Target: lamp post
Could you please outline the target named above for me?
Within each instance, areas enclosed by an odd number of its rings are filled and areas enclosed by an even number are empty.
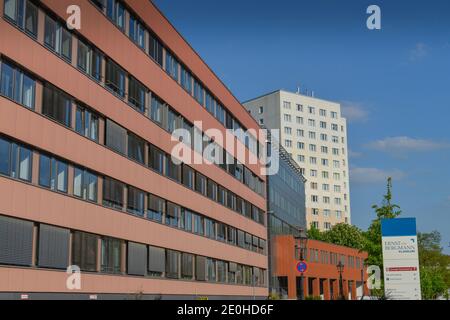
[[[304,252],[307,247],[307,242],[308,240],[306,231],[303,229],[299,229],[299,234],[293,238],[297,241],[298,239],[298,245],[296,244],[295,246],[296,250],[299,250],[299,257],[300,261],[304,262]],[[305,299],[304,294],[304,275],[302,271],[300,278],[300,300],[304,300]]]
[[[343,290],[343,276],[342,276],[344,269],[344,265],[341,260],[336,266],[339,274],[339,299],[341,300],[345,300],[345,298]]]

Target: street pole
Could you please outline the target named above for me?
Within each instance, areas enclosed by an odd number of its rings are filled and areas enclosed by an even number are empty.
[[[340,294],[341,300],[345,300],[343,289],[343,282],[342,271],[340,274]]]
[[[301,273],[300,282],[301,282],[300,285],[301,285],[300,292],[300,300],[305,300],[304,293],[304,275],[305,274]]]

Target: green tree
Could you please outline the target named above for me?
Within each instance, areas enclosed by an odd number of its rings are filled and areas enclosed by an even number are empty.
[[[381,224],[381,219],[392,219],[398,217],[401,213],[400,207],[396,204],[392,204],[392,178],[388,177],[387,192],[383,197],[382,206],[375,205],[371,207],[375,210],[376,215],[376,219],[373,220],[367,231],[363,233],[365,240],[363,250],[368,252],[368,258],[366,262],[367,265],[378,265],[383,271],[382,247]]]
[[[419,233],[418,236],[419,261],[420,269],[420,274],[422,297],[424,299],[435,299],[441,296],[447,296],[450,285],[450,260],[448,256],[442,253],[441,242],[441,236],[439,232],[435,231],[429,233]]]
[[[363,249],[365,240],[362,233],[360,229],[355,226],[344,223],[339,223],[341,224],[336,224],[333,228],[321,234],[324,241],[338,245],[340,245],[360,250]]]
[[[313,224],[311,224],[310,228],[307,232],[307,235],[308,239],[316,240],[320,240],[323,241],[323,233]]]

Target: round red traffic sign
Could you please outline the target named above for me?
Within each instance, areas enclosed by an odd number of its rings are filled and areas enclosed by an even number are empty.
[[[306,272],[307,268],[307,264],[305,262],[301,261],[300,263],[299,261],[296,267],[298,272],[302,273]]]

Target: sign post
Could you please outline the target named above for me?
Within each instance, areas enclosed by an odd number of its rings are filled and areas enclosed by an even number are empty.
[[[384,271],[384,278],[385,294],[389,299],[396,300],[421,300],[420,276],[419,269],[418,248],[417,241],[416,222],[415,218],[398,218],[394,219],[381,219],[382,237],[382,244]]]

